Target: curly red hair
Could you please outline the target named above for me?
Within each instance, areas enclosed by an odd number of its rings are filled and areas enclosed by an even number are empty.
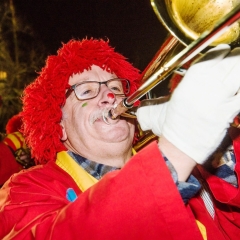
[[[73,75],[90,69],[92,65],[96,65],[109,72],[114,73],[120,78],[125,78],[130,80],[131,86],[130,94],[138,88],[140,75],[139,70],[134,67],[127,61],[125,57],[118,53],[109,45],[109,41],[105,41],[101,39],[83,39],[82,41],[78,40],[71,40],[60,48],[56,55],[49,56],[46,62],[46,66],[41,71],[35,81],[25,88],[23,95],[23,110],[22,115],[24,124],[23,127],[23,132],[26,142],[30,147],[32,152],[32,156],[39,165],[51,161],[55,161],[57,152],[67,150],[61,141],[62,131],[60,124],[62,117],[61,106],[66,102],[65,93],[69,86],[69,77]]]
[[[11,117],[8,121],[5,128],[6,129],[6,133],[9,134],[11,133],[20,131],[22,127],[22,123],[23,125],[22,119],[21,112]]]

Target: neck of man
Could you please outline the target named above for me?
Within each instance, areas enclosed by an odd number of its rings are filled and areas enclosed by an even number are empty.
[[[106,146],[102,146],[96,145],[90,147],[90,148],[87,146],[83,146],[77,150],[71,147],[67,146],[66,146],[68,150],[87,159],[91,161],[110,166],[118,168],[122,168],[129,159],[131,158],[132,154],[132,147],[130,146],[126,147],[126,144],[114,143],[110,143],[112,144],[102,144]]]

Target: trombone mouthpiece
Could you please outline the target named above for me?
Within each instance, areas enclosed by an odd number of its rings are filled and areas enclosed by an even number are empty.
[[[120,112],[116,111],[116,108],[111,108],[113,109],[110,109],[108,113],[108,117],[113,120],[116,120],[118,116],[122,115],[118,113]]]
[[[112,119],[113,120],[117,118],[113,115],[113,109],[114,108],[110,109],[108,113],[108,117]]]
[[[113,120],[117,118],[119,116],[124,113],[130,108],[133,106],[126,106],[124,103],[125,98],[124,100],[120,102],[117,106],[112,108],[112,109],[109,110],[108,114],[109,118],[113,119]]]

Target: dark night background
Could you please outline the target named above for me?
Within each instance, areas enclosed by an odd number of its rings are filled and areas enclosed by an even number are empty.
[[[42,42],[46,49],[47,55],[56,53],[57,49],[61,46],[61,42],[66,42],[72,38],[81,39],[86,37],[103,38],[109,38],[111,47],[112,45],[116,50],[128,58],[133,65],[141,70],[143,70],[151,60],[165,39],[168,33],[167,31],[156,17],[149,0],[57,0],[14,0],[16,14],[34,29],[35,36]],[[163,82],[161,88],[165,88],[166,83]]]

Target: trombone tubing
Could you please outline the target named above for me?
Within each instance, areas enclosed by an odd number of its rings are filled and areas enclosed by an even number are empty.
[[[240,18],[240,3],[216,24],[212,31],[207,31],[202,34],[198,39],[194,41],[174,57],[170,61],[165,64],[158,70],[151,75],[135,92],[118,104],[116,108],[112,109],[110,115],[113,119],[120,115],[132,107],[134,103],[144,95],[158,84],[165,79],[175,70],[180,67],[185,63],[190,60],[198,54],[204,49],[208,46],[221,35],[235,22]]]

